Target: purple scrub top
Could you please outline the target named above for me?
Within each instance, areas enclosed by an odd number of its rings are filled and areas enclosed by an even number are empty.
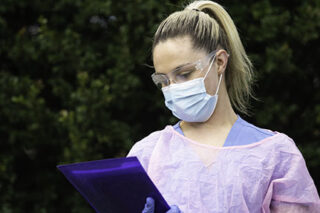
[[[231,129],[223,146],[225,147],[228,146],[232,146],[245,145],[260,141],[275,134],[271,131],[266,129],[260,128],[251,124],[244,120],[238,115],[238,117]],[[176,131],[182,135],[184,135],[184,134],[180,126],[180,121],[173,126]]]

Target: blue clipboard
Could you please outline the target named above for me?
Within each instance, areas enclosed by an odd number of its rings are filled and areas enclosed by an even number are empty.
[[[170,207],[147,174],[136,157],[129,157],[125,158],[118,158],[84,162],[71,164],[59,165],[57,167],[69,181],[82,195],[98,213],[141,213],[144,208],[147,197],[152,197],[155,201],[155,213],[164,213],[170,209]]]

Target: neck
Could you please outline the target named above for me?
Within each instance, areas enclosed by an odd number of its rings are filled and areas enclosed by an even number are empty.
[[[205,122],[200,122],[194,123],[182,121],[181,123],[181,127],[185,129],[190,129],[197,130],[203,129],[203,130],[207,129],[214,130],[218,130],[227,128],[230,129],[237,119],[237,116],[232,107],[228,95],[224,86],[225,85],[221,85],[222,87],[220,92],[219,90],[219,96],[216,108],[214,112],[210,118]]]

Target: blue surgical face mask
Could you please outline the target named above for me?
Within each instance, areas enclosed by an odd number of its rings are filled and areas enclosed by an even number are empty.
[[[172,111],[173,115],[180,119],[184,121],[191,122],[204,122],[208,120],[214,112],[218,99],[218,92],[220,84],[222,77],[222,73],[220,76],[217,88],[215,95],[212,96],[206,92],[204,80],[211,69],[214,59],[213,59],[205,76],[201,78],[197,78],[189,81],[177,84],[171,84],[166,87],[161,88],[165,98],[165,105]]]

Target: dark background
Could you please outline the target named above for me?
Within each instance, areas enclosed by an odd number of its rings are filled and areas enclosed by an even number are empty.
[[[143,64],[152,65],[151,56],[152,37],[159,23],[172,12],[180,9],[188,3],[184,1],[129,0],[125,1],[97,0],[0,0],[0,212],[6,213],[27,212],[68,212],[77,213],[94,212],[88,204],[56,168],[57,164],[76,162],[125,156],[133,144],[150,133],[176,121],[165,107],[162,95],[152,83],[150,76],[154,71]],[[258,79],[255,87],[256,95],[261,101],[252,101],[252,117],[242,117],[258,126],[282,132],[293,138],[305,158],[309,170],[318,188],[320,187],[320,148],[319,144],[320,126],[320,76],[319,72],[320,38],[320,0],[303,1],[299,0],[253,0],[243,1],[230,0],[218,2],[225,7],[235,21],[246,50],[254,64]]]

